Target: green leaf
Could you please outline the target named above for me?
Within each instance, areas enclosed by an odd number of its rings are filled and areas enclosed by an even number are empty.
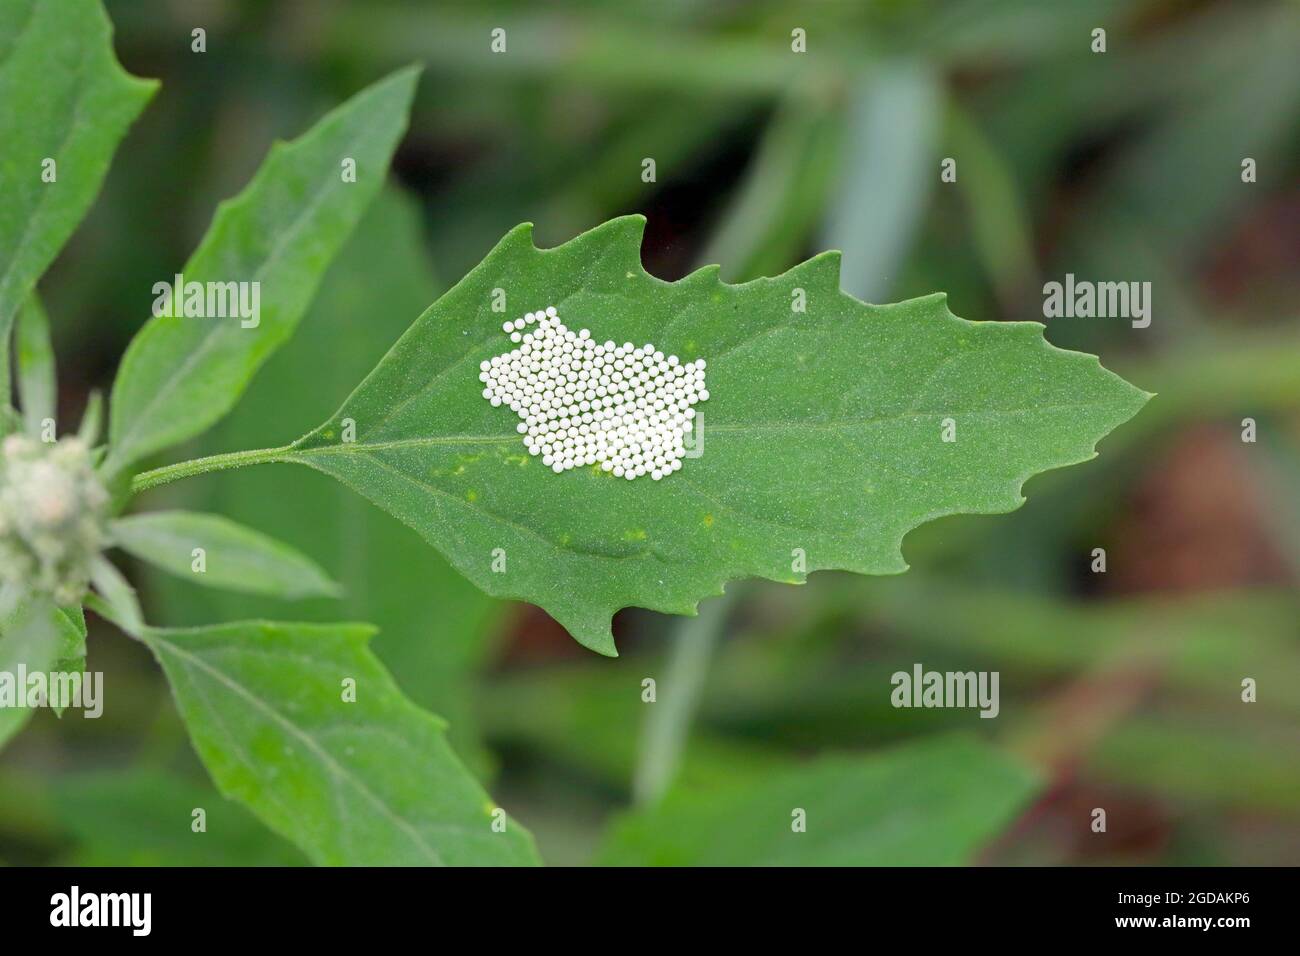
[[[222,793],[245,804],[270,827],[293,841],[317,864],[370,865],[441,865],[529,864],[538,862],[530,834],[510,818],[503,833],[493,831],[494,805],[449,749],[440,720],[407,701],[366,646],[372,629],[362,625],[322,625],[245,622],[188,630],[147,629],[138,635],[151,647],[167,675],[196,749]],[[345,700],[346,681],[355,681],[355,702]]]
[[[15,676],[20,665],[29,673],[83,669],[85,642],[84,622],[80,617],[80,613],[54,607],[46,598],[27,597],[0,621],[0,674]],[[32,714],[31,708],[0,706],[0,748],[24,726]]]
[[[181,511],[162,511],[129,516],[112,522],[111,533],[114,543],[137,558],[169,572],[207,586],[292,599],[313,596],[338,596],[339,588],[319,566],[300,552],[266,535],[220,516]],[[203,549],[203,572],[196,572],[194,549]]]
[[[78,604],[57,609],[56,623],[61,634],[59,658],[56,662],[56,670],[84,670],[87,630],[83,609]]]
[[[0,381],[8,405],[8,343],[14,317],[87,210],[98,191],[118,143],[158,87],[157,82],[130,77],[117,62],[111,45],[111,24],[97,0],[68,0],[59,4],[34,0],[8,0],[0,6],[0,115],[0,309]]]
[[[135,590],[117,568],[101,554],[91,564],[91,581],[97,593],[86,596],[87,604],[107,619],[129,633],[136,633],[144,627],[143,617]]]
[[[607,865],[795,866],[933,866],[969,863],[974,855],[1009,824],[1040,787],[1030,770],[972,738],[956,736],[913,743],[866,757],[837,756],[821,758],[760,779],[700,792],[674,791],[657,807],[625,816],[613,828],[598,860]],[[806,832],[792,829],[796,809],[805,811]]]
[[[51,668],[56,672],[73,673],[84,673],[86,669],[86,647],[87,629],[83,608],[79,605],[56,608],[54,612],[54,624],[59,633],[58,654]],[[54,713],[61,717],[65,708],[61,706],[53,706]]]
[[[101,432],[103,412],[103,402],[102,393],[96,390],[89,394],[78,429],[78,437],[88,448],[95,448],[99,441]]]
[[[157,451],[199,434],[231,409],[259,367],[290,336],[312,298],[322,275],[383,183],[393,151],[404,130],[418,75],[416,68],[404,69],[362,91],[318,122],[306,135],[289,144],[276,144],[248,187],[237,197],[221,205],[206,236],[181,271],[187,285],[191,282],[259,282],[260,313],[256,326],[246,327],[240,318],[152,317],[129,345],[111,399],[109,473],[117,472]],[[355,160],[356,182],[344,181],[343,162]]]
[[[47,418],[54,419],[56,403],[56,372],[47,316],[37,294],[32,294],[23,307],[18,319],[16,337],[16,355],[17,385],[24,423],[28,434],[37,435],[41,433],[43,421]]]
[[[967,212],[972,247],[1004,300],[1011,304],[1023,293],[1035,274],[1032,225],[1020,191],[1022,187],[996,145],[989,141],[975,118],[960,103],[949,104],[945,149],[949,156],[962,156],[961,175],[957,180]]]
[[[942,293],[887,306],[867,306],[839,291],[838,255],[825,253],[776,278],[725,286],[712,266],[670,284],[647,275],[640,263],[641,216],[611,221],[553,250],[535,249],[529,224],[516,228],[467,276],[423,314],[328,422],[300,440],[283,456],[333,475],[416,529],[487,593],[539,603],[586,646],[612,655],[611,614],[626,605],[685,615],[732,579],[752,577],[801,582],[800,548],[808,570],[840,569],[879,574],[906,570],[899,546],[909,529],[945,514],[1010,512],[1022,503],[1021,486],[1034,473],[1091,459],[1096,441],[1137,412],[1149,396],[1100,367],[1096,357],[1059,350],[1044,341],[1039,323],[972,323],[952,316]],[[707,359],[710,400],[702,411],[703,454],[661,482],[630,482],[585,469],[556,475],[526,453],[510,412],[482,400],[477,364],[509,348],[492,290],[506,290],[510,316],[553,303],[571,327],[591,327],[593,338],[652,343],[684,360]],[[355,421],[355,442],[342,443],[344,417]],[[956,442],[943,441],[944,421],[956,423]],[[494,553],[505,552],[505,573],[493,573]],[[800,289],[806,297],[806,312],[791,308]]]

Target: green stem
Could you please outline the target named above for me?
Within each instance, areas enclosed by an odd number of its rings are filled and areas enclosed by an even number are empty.
[[[133,495],[170,482],[206,473],[258,464],[289,461],[286,455],[292,446],[241,451],[190,460],[158,468],[137,475],[132,479],[131,491]]]
[[[664,794],[675,778],[689,736],[708,668],[728,615],[735,594],[729,593],[721,598],[703,605],[698,616],[681,621],[672,634],[666,673],[656,686],[657,700],[650,707],[643,729],[639,756],[632,785],[634,802],[641,805],[653,803]]]

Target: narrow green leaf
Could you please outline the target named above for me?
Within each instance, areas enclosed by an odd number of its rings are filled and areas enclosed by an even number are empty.
[[[834,87],[847,65],[858,66],[872,54],[858,45],[840,51],[838,44],[826,44],[817,56],[793,56],[767,35],[749,36],[728,28],[705,36],[697,29],[674,28],[657,17],[636,17],[634,22],[591,5],[584,11],[580,24],[564,8],[521,7],[510,12],[509,56],[497,56],[479,39],[500,24],[500,16],[485,5],[462,8],[441,4],[424,9],[416,20],[410,8],[380,6],[342,7],[323,32],[323,41],[341,50],[350,50],[362,34],[370,47],[390,57],[425,57],[450,74],[467,76],[475,93],[510,76],[527,87],[556,78],[599,90],[647,90],[656,93],[679,92],[702,100],[701,91],[744,97],[817,92]],[[556,36],[569,36],[572,42],[556,43]]]
[[[294,842],[317,864],[364,865],[442,865],[530,864],[538,862],[530,834],[511,818],[501,833],[493,829],[495,806],[446,745],[442,721],[410,704],[366,646],[372,629],[362,625],[321,625],[245,622],[190,630],[145,630],[139,636],[151,647],[167,675],[196,749],[222,792],[243,803],[272,828]]]
[[[186,283],[259,282],[259,313],[254,319],[153,316],[128,347],[112,394],[108,472],[118,471],[157,451],[199,434],[231,409],[258,368],[290,336],[307,307],[326,268],[384,182],[393,151],[404,130],[419,71],[409,67],[367,88],[327,115],[302,137],[289,144],[277,143],[245,191],[221,205],[204,239],[181,271]],[[355,181],[346,181],[344,163],[355,160]]]
[[[82,670],[84,664],[87,629],[83,609],[77,605],[58,608],[56,620],[61,634],[59,668]]]
[[[74,653],[75,638],[69,626],[71,622],[45,598],[26,597],[0,621],[0,680],[17,681],[19,668],[24,668],[27,673],[48,672],[61,660],[68,658]],[[0,747],[4,746],[25,724],[32,714],[32,709],[0,702]]]
[[[313,596],[338,596],[339,588],[317,564],[293,548],[259,532],[220,516],[181,511],[162,511],[129,516],[114,521],[110,530],[114,543],[137,558],[173,574],[212,587],[292,599]]]
[[[16,354],[17,388],[25,428],[29,434],[40,435],[44,419],[54,418],[56,405],[56,372],[47,316],[38,295],[31,294],[19,314],[16,335]]]
[[[961,174],[957,180],[969,217],[969,228],[974,251],[1005,301],[1014,302],[1035,275],[1032,225],[1012,170],[967,109],[953,102],[949,107],[947,137],[951,155],[962,157]]]
[[[91,569],[91,581],[97,593],[88,596],[86,600],[91,607],[128,633],[134,634],[144,627],[143,617],[134,588],[113,564],[101,555],[94,560]],[[93,600],[96,596],[101,600]]]
[[[1036,323],[971,323],[951,315],[942,293],[887,306],[867,306],[839,291],[838,256],[824,253],[779,277],[732,286],[720,283],[714,266],[670,284],[647,275],[639,260],[642,217],[627,217],[604,224],[553,250],[535,249],[528,224],[511,231],[482,263],[422,315],[329,421],[297,442],[285,457],[333,475],[416,529],[487,593],[541,604],[587,647],[613,654],[609,617],[627,605],[686,615],[730,580],[754,576],[795,583],[819,568],[893,574],[907,569],[900,552],[903,535],[921,523],[952,513],[1002,513],[1020,506],[1022,483],[1038,472],[1091,459],[1098,439],[1135,414],[1149,396],[1100,367],[1097,358],[1051,347]],[[685,360],[707,359],[710,399],[701,412],[702,455],[662,481],[623,481],[596,469],[555,474],[526,452],[509,409],[492,407],[481,397],[478,363],[510,348],[493,305],[497,288],[507,293],[510,316],[554,304],[572,328],[590,327],[594,339],[650,343]],[[343,442],[345,417],[355,422],[355,441]],[[951,418],[954,441],[943,440]]]
[[[835,756],[818,759],[760,779],[700,792],[675,791],[654,808],[623,817],[613,828],[598,861],[611,865],[798,866],[932,866],[965,864],[1020,813],[1040,785],[1031,771],[971,737],[959,736],[912,743],[866,757]],[[805,832],[795,832],[801,810]]]
[[[67,0],[58,4],[39,0],[8,0],[0,6],[0,119],[0,313],[0,385],[4,385],[2,405],[8,405],[9,341],[13,320],[40,277],[81,220],[96,195],[119,141],[157,88],[157,82],[132,77],[118,64],[112,49],[110,23],[98,0]]]
[[[94,448],[100,440],[103,412],[103,400],[101,391],[96,390],[91,392],[88,398],[78,430],[78,436],[87,447]]]
[[[57,608],[54,613],[54,623],[59,632],[59,646],[58,655],[53,665],[53,671],[69,673],[83,673],[86,669],[86,647],[87,629],[83,608],[79,605]],[[52,709],[61,717],[64,710],[60,705]]]

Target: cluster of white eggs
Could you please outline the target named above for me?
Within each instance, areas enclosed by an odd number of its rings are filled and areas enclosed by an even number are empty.
[[[599,464],[603,470],[630,480],[645,474],[657,481],[681,468],[686,436],[692,429],[696,403],[707,400],[704,359],[684,364],[674,355],[666,356],[651,344],[637,347],[632,344],[596,343],[586,328],[574,333],[561,322],[553,305],[502,325],[517,348],[480,364],[483,395],[493,406],[508,405],[521,419],[517,427],[530,454],[537,456],[557,474],[573,468]]]

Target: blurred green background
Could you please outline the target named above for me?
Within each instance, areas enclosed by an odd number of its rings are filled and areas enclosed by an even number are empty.
[[[615,621],[621,659],[592,656],[538,610],[481,596],[407,529],[323,476],[282,465],[208,476],[161,489],[144,505],[218,510],[303,548],[348,587],[345,600],[289,603],[216,594],[133,568],[151,620],[186,625],[247,617],[371,621],[383,628],[374,646],[411,697],[450,720],[453,744],[502,804],[535,833],[546,862],[886,862],[1284,864],[1300,861],[1300,323],[1300,5],[1290,0],[866,0],[859,2],[382,3],[107,0],[121,61],[164,86],[123,144],[92,214],[41,285],[59,352],[61,421],[75,422],[92,388],[107,389],[125,344],[149,313],[152,284],[177,272],[220,201],[244,185],[273,139],[295,136],[326,109],[394,67],[417,60],[427,67],[391,183],[337,261],[295,338],[263,371],[235,414],[187,452],[202,454],[284,442],[326,417],[415,317],[519,221],[535,221],[538,244],[556,244],[618,213],[647,215],[646,268],[667,280],[714,261],[731,282],[780,272],[821,248],[843,249],[845,291],[879,303],[944,290],[955,313],[974,320],[1042,319],[1042,284],[1071,272],[1082,279],[1152,282],[1153,322],[1144,330],[1119,319],[1047,319],[1050,341],[1087,352],[1157,397],[1086,464],[1030,480],[1026,506],[1011,515],[941,519],[907,537],[908,574],[883,580],[819,573],[804,588],[745,582],[689,620],[624,610]],[[105,672],[108,705],[100,721],[41,714],[0,756],[0,860],[9,863],[282,863],[302,858],[240,809],[216,796],[191,751],[157,668],[139,646],[93,620],[88,666]],[[1001,714],[891,708],[889,675],[919,662],[929,669],[1000,671]],[[793,857],[765,857],[756,833],[767,808],[795,805],[815,789],[835,827]],[[878,838],[914,809],[926,833],[881,851]],[[976,804],[994,821],[973,837],[949,833]],[[192,839],[188,808],[209,807],[209,834]],[[659,681],[659,702],[642,703],[643,678]],[[506,29],[507,53],[489,51],[492,28]],[[190,52],[193,28],[207,30],[207,53]],[[1245,677],[1258,681],[1258,702],[1240,700]],[[875,856],[854,857],[856,840],[877,840]],[[1095,807],[1107,809],[1107,832],[1090,830]],[[943,158],[956,159],[957,181],[940,181]],[[791,52],[793,29],[806,30],[807,53]],[[1093,548],[1106,549],[1106,572],[1092,572]],[[1245,417],[1257,421],[1258,441],[1242,442]],[[1106,29],[1106,53],[1091,52],[1096,27]],[[1258,181],[1242,182],[1243,159],[1254,159]]]

